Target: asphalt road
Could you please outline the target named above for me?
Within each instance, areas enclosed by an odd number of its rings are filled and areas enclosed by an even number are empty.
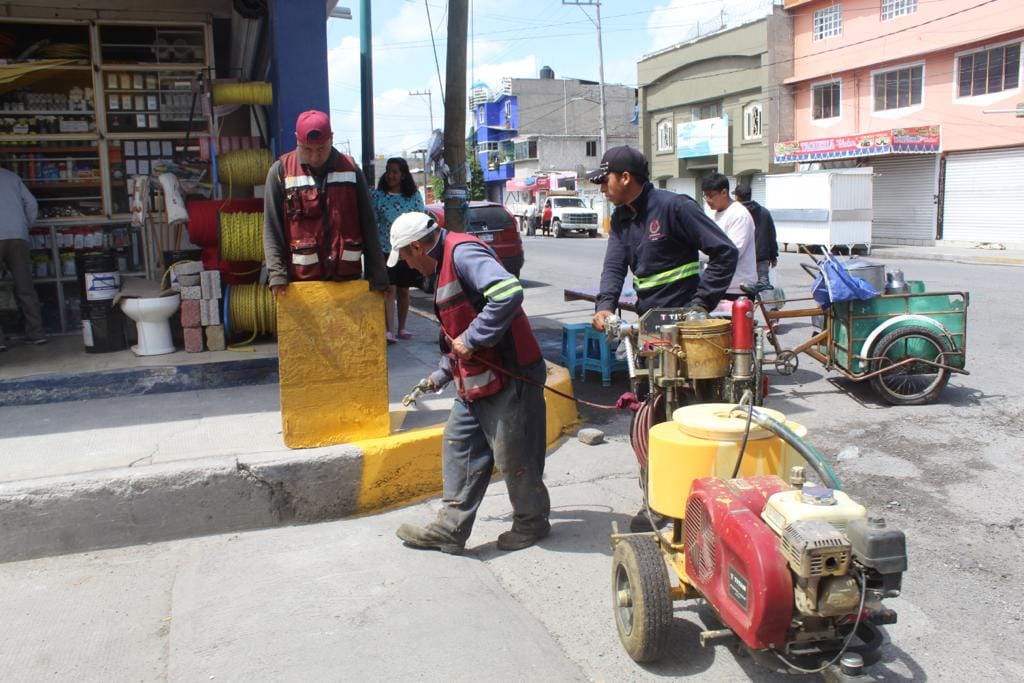
[[[928,291],[969,291],[967,375],[954,375],[936,402],[927,406],[895,407],[882,402],[866,384],[854,383],[803,355],[796,374],[783,378],[770,370],[772,389],[764,404],[807,426],[812,442],[835,463],[846,490],[857,500],[907,532],[910,568],[903,581],[904,594],[894,606],[901,614],[901,624],[890,628],[893,639],[891,680],[1024,679],[1024,655],[1019,646],[1024,617],[1020,588],[1024,583],[1024,504],[1018,483],[1024,478],[1024,367],[1017,358],[1024,332],[1024,313],[1017,297],[1024,286],[1024,268],[933,261],[885,259],[880,250],[867,259],[903,270],[906,278],[925,281]],[[605,240],[535,238],[527,239],[523,277],[534,285],[527,289],[528,314],[584,321],[593,309],[587,304],[561,301],[562,288],[597,282]],[[787,252],[780,259],[781,280],[789,296],[809,296],[810,278],[798,265],[809,257]],[[782,345],[792,347],[811,335],[809,322],[796,319],[782,327]],[[612,398],[622,387],[611,392],[596,390],[598,381],[576,385],[578,397]],[[603,421],[599,412],[583,408],[583,413],[596,422]]]

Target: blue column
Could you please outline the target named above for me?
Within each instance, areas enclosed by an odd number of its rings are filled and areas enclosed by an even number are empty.
[[[295,149],[295,120],[302,111],[314,109],[330,113],[327,64],[326,7],[324,0],[270,0],[268,7],[272,53],[271,77],[274,91],[272,134],[275,139],[275,152],[279,155]]]

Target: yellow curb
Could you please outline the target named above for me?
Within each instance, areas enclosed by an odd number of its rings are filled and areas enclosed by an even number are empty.
[[[444,425],[438,425],[384,437],[354,442],[363,452],[362,476],[355,514],[365,514],[410,503],[439,494],[441,490],[441,448]],[[546,438],[549,448],[559,440],[567,428],[577,423],[579,418],[575,402],[545,391],[547,430]],[[563,393],[573,395],[571,378],[565,368],[547,362],[547,385]]]

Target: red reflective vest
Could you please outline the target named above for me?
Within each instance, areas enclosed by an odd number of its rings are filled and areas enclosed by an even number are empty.
[[[541,351],[524,312],[520,307],[502,341],[496,347],[477,349],[470,360],[461,360],[450,354],[452,373],[458,389],[459,396],[470,401],[498,393],[504,385],[504,375],[478,359],[486,360],[490,365],[507,368],[509,360],[521,367],[529,366],[541,359]],[[454,251],[459,245],[469,242],[485,244],[474,236],[462,233],[447,232],[445,239],[435,292],[435,308],[445,335],[454,340],[467,329],[479,312],[466,294],[458,277],[454,261]]]
[[[363,241],[358,202],[357,168],[351,157],[343,154],[332,154],[327,163],[324,190],[326,197],[322,197],[315,178],[300,161],[297,152],[293,151],[281,156],[284,193],[284,230],[290,253],[289,270],[290,279],[294,281],[319,280],[346,280],[358,278],[362,272]],[[324,211],[329,217],[325,224]]]

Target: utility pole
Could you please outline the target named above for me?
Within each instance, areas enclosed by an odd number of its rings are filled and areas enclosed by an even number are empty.
[[[562,0],[562,5],[574,5],[579,6],[586,16],[595,26],[597,30],[597,37],[599,60],[600,118],[600,141],[601,155],[603,156],[607,149],[606,114],[603,51],[602,29],[601,25],[600,0]],[[582,8],[586,6],[594,6],[596,11],[596,21]]]
[[[362,169],[369,185],[373,186],[376,180],[374,145],[372,65],[371,0],[360,0],[360,65],[361,87],[361,129]]]
[[[429,89],[424,91],[409,91],[408,96],[424,96],[427,98],[430,120],[430,132],[433,133],[434,127],[434,122],[432,104],[432,94]]]
[[[466,94],[466,51],[468,23],[468,0],[448,0],[448,31],[444,135],[444,158],[448,171],[445,181],[444,199],[446,228],[458,232],[463,232],[465,228],[465,212],[467,207],[468,191],[466,175],[466,139],[465,130],[467,103]]]

